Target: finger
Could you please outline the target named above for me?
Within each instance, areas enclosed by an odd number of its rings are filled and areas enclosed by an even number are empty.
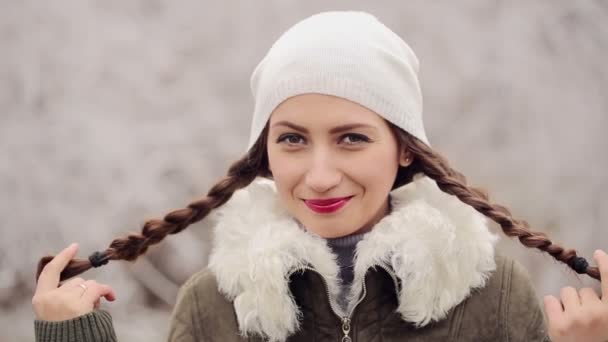
[[[95,286],[96,283],[94,279],[88,280],[84,280],[81,278],[75,278],[82,281],[75,280],[70,283],[66,283],[64,287],[60,287],[72,295],[78,298],[82,298],[83,295],[88,291],[90,287]]]
[[[60,283],[59,287],[61,288],[65,287],[66,288],[70,288],[75,286],[79,286],[77,285],[83,283],[86,281],[82,278],[78,277],[75,277]]]
[[[581,306],[580,299],[577,290],[572,287],[567,287],[561,288],[560,295],[561,301],[564,307],[564,311],[569,312],[567,311],[575,310]]]
[[[594,254],[594,258],[597,262],[600,273],[602,286],[601,285],[602,292],[601,296],[603,302],[608,302],[608,254],[601,250],[596,250]]]
[[[74,293],[75,293],[81,298],[84,296],[87,291],[95,291],[95,289],[99,284],[94,279],[90,279],[83,282],[74,286]],[[91,302],[91,300],[88,300],[85,296],[85,301]]]
[[[86,281],[81,278],[75,278],[73,281],[67,282],[62,286],[60,287],[60,291],[61,290],[77,297],[80,298],[88,288],[89,285],[88,285],[90,281]]]
[[[74,243],[69,246],[57,254],[43,269],[37,282],[36,292],[40,291],[45,292],[57,288],[59,283],[61,272],[78,251],[78,244]]]
[[[95,301],[94,305],[94,309],[98,309],[100,306],[100,300],[99,298]]]
[[[557,321],[561,320],[564,314],[561,302],[556,297],[548,295],[544,297],[544,303],[545,313],[550,326],[553,326]]]
[[[77,293],[79,297],[82,297],[87,290],[88,290],[88,286],[86,282],[85,282],[83,283],[82,283],[74,285],[74,289],[76,289],[76,293]]]
[[[595,303],[600,302],[600,300],[597,293],[591,288],[583,288],[579,290],[579,296],[581,300],[581,304],[584,306],[589,303]]]
[[[116,298],[115,294],[113,290],[110,286],[104,284],[100,284],[93,281],[92,283],[87,283],[88,288],[81,297],[88,302],[93,303],[97,300],[99,300],[103,295],[106,299],[113,302]]]

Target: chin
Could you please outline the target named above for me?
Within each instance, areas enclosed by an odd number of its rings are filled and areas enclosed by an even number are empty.
[[[352,229],[348,230],[343,230],[335,231],[336,224],[331,224],[325,223],[323,224],[309,224],[311,225],[304,224],[306,229],[324,238],[337,238],[352,234],[356,231]]]
[[[354,232],[341,232],[343,233],[338,233],[333,235],[327,236],[322,236],[325,238],[338,238],[346,236],[351,234]]]

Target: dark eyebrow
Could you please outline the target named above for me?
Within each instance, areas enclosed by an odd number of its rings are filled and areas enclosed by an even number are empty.
[[[297,125],[287,121],[280,121],[272,125],[272,127],[283,126],[285,126],[304,133],[308,133],[308,130],[304,127]]]
[[[375,127],[367,124],[359,123],[353,123],[351,124],[347,124],[335,127],[330,130],[330,134],[334,134],[350,130],[357,128],[365,128],[376,129]],[[304,127],[297,125],[287,121],[280,121],[272,125],[272,127],[281,126],[285,126],[304,133],[308,133],[308,130]]]
[[[375,130],[373,131],[378,130],[374,126],[366,124],[360,123],[353,123],[351,124],[347,124],[335,127],[330,130],[330,134],[334,134],[355,129],[358,128],[365,128]]]

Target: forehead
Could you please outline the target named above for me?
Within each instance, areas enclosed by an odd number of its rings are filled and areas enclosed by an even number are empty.
[[[312,93],[308,94],[298,95],[287,99],[274,109],[270,117],[270,125],[280,121],[288,121],[302,126],[319,127],[325,127],[359,123],[377,127],[385,124],[384,119],[376,113],[365,107],[349,100],[335,96]]]

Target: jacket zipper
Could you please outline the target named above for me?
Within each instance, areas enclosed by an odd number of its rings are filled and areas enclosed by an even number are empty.
[[[340,319],[342,323],[341,325],[341,329],[344,335],[339,342],[351,342],[352,340],[350,336],[351,324],[351,318],[356,308],[363,300],[367,294],[365,276],[362,283],[362,294],[359,299],[355,304],[347,315],[342,317],[338,314],[333,302],[326,279],[315,268],[308,266],[302,266],[290,273],[290,275],[299,270],[305,269],[314,272],[320,276],[325,286],[328,303],[334,315]],[[381,264],[372,264],[369,268],[378,266],[384,270],[392,277],[396,293],[398,296],[399,292],[397,278],[394,272],[387,267]]]

